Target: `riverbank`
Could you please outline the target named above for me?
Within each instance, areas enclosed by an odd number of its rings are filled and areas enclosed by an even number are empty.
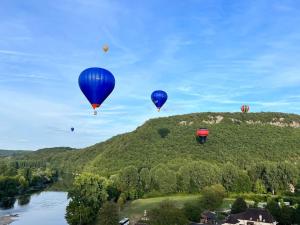
[[[5,216],[1,216],[0,219],[0,225],[6,225],[10,224],[15,221],[16,217],[18,217],[18,215],[9,215]]]
[[[30,196],[29,201],[25,204],[20,204],[19,205],[20,201],[16,201],[12,207],[8,209],[0,209],[0,225],[36,225],[34,224],[43,225],[68,225],[65,219],[65,214],[67,205],[69,201],[67,197],[67,192],[62,192],[44,191],[39,193],[36,193]]]

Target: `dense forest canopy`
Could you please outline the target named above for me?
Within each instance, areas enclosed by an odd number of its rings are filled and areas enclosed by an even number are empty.
[[[34,167],[49,167],[65,172],[91,172],[107,178],[124,180],[127,172],[134,176],[127,186],[143,185],[142,191],[156,190],[163,193],[180,192],[197,192],[206,186],[218,183],[222,183],[227,190],[235,192],[246,192],[250,191],[265,192],[288,189],[290,184],[296,186],[299,179],[300,161],[300,116],[295,114],[273,113],[195,113],[191,114],[152,119],[132,132],[116,136],[104,142],[82,149],[77,150],[69,148],[55,148],[44,149],[24,154],[8,156],[10,163],[15,162],[20,165],[27,164]],[[197,142],[195,132],[200,127],[207,127],[210,132],[207,143],[202,145]],[[141,195],[136,193],[130,195]]]

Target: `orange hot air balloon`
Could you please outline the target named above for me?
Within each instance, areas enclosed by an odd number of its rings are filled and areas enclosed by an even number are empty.
[[[109,48],[110,47],[106,44],[104,44],[102,48],[105,53],[108,52]]]

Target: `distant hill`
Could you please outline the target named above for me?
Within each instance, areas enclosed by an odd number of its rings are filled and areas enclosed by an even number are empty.
[[[241,168],[246,168],[252,164],[257,162],[272,161],[274,162],[285,161],[298,165],[300,164],[300,116],[295,114],[275,113],[250,113],[246,114],[236,113],[212,113],[197,113],[159,118],[150,120],[132,132],[116,136],[104,142],[83,149],[77,150],[69,148],[51,148],[14,156],[15,160],[40,160],[46,162],[52,166],[68,172],[85,170],[94,172],[105,175],[114,174],[126,166],[133,165],[139,168],[146,167],[150,168],[159,164],[164,164],[171,168],[177,170],[179,166],[195,161],[205,161],[214,164],[220,165],[227,162],[231,162]],[[195,133],[198,127],[207,127],[210,132],[207,143],[203,145],[199,144],[195,138]]]
[[[0,148],[0,157],[12,156],[24,154],[30,153],[32,151],[22,150],[1,150]]]

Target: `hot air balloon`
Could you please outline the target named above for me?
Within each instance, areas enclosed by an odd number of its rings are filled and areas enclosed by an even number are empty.
[[[196,133],[197,138],[200,143],[203,144],[206,142],[207,138],[207,137],[209,134],[209,130],[206,128],[199,128]]]
[[[159,112],[160,110],[160,108],[164,105],[167,100],[168,96],[166,92],[161,90],[158,90],[154,91],[151,95],[152,102],[154,103],[158,110]]]
[[[100,107],[100,106],[111,93],[113,90],[115,86],[115,79],[112,73],[106,69],[94,67],[93,68],[89,68],[84,70],[80,75],[78,80],[80,89],[86,97],[92,106],[94,110],[94,114],[97,115],[96,108]]]
[[[242,105],[241,108],[242,113],[246,113],[249,112],[250,108],[249,105]]]
[[[74,127],[71,127],[71,132],[74,132]]]
[[[102,48],[105,53],[108,52],[109,48],[110,47],[106,44],[104,44]]]

